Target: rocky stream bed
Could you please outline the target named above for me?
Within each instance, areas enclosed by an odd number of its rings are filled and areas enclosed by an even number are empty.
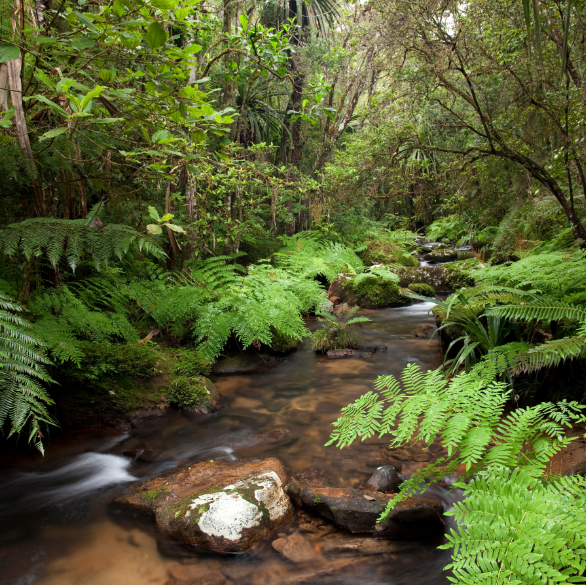
[[[385,583],[391,585],[448,583],[442,568],[450,561],[447,552],[437,550],[447,524],[442,514],[459,494],[437,485],[400,505],[383,524],[375,525],[376,519],[405,477],[442,454],[439,444],[423,452],[418,444],[406,449],[389,450],[384,440],[371,439],[342,450],[324,446],[339,409],[370,388],[377,374],[398,374],[409,361],[432,369],[441,363],[439,340],[428,340],[434,323],[427,303],[400,308],[362,311],[373,320],[363,330],[364,346],[387,347],[387,351],[361,352],[349,359],[332,359],[314,354],[307,343],[277,364],[258,373],[212,376],[213,381],[222,396],[219,411],[201,414],[172,411],[144,420],[128,431],[70,432],[52,441],[45,460],[27,455],[11,455],[1,458],[0,481],[3,497],[0,506],[0,583],[56,585],[144,585],[240,585]]]

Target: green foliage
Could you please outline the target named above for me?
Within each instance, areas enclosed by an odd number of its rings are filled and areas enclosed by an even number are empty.
[[[516,262],[489,267],[476,273],[477,279],[484,284],[518,288],[522,290],[535,290],[557,299],[566,299],[570,301],[580,301],[586,299],[586,251],[558,251],[532,254]]]
[[[435,289],[431,285],[424,283],[416,283],[409,285],[409,290],[418,295],[422,296],[431,297],[435,297]]]
[[[355,348],[361,339],[353,329],[357,325],[371,320],[366,317],[356,317],[354,316],[359,309],[358,305],[350,309],[345,303],[331,313],[324,310],[320,312],[319,320],[325,324],[311,335],[313,350],[318,352],[325,353],[330,350],[335,350],[349,348]]]
[[[245,349],[254,344],[263,344],[271,346],[275,333],[282,337],[294,340],[301,340],[306,336],[307,331],[301,314],[312,308],[326,302],[325,294],[317,281],[299,277],[288,271],[268,265],[249,266],[247,275],[240,279],[239,283],[229,287],[217,296],[217,300],[201,307],[193,329],[197,342],[201,344],[201,350],[206,359],[213,360],[218,356],[229,338],[234,335]]]
[[[303,232],[291,237],[280,237],[284,245],[274,256],[275,265],[302,278],[312,278],[318,275],[322,275],[331,281],[341,272],[362,272],[363,264],[359,257],[350,249],[342,244],[326,241],[323,235],[315,232]]]
[[[56,424],[46,408],[53,403],[43,385],[52,382],[44,367],[51,363],[46,356],[43,345],[32,333],[30,323],[21,316],[22,308],[4,295],[0,294],[0,430],[9,422],[8,436],[22,431],[28,424],[29,430],[29,442],[34,441],[35,446],[43,453],[42,435],[43,426]]]
[[[342,410],[342,416],[335,422],[329,445],[334,443],[341,448],[349,445],[358,438],[365,439],[374,435],[391,437],[390,448],[397,448],[418,440],[429,446],[438,435],[449,456],[421,473],[415,475],[402,485],[399,496],[391,501],[387,510],[392,509],[400,500],[416,491],[419,483],[428,474],[438,474],[438,464],[449,471],[464,463],[469,477],[493,466],[522,468],[535,476],[542,474],[551,456],[569,444],[572,439],[564,436],[564,430],[573,424],[586,420],[582,412],[586,407],[573,402],[546,403],[505,412],[509,394],[505,383],[486,380],[478,371],[463,372],[450,379],[439,370],[423,372],[418,365],[410,364],[403,371],[400,382],[392,376],[379,376],[374,385],[376,391],[370,391]]]
[[[116,224],[104,224],[95,218],[76,220],[62,220],[51,218],[35,218],[16,224],[11,224],[0,231],[0,250],[9,255],[21,253],[27,258],[45,254],[55,267],[63,257],[74,271],[86,252],[98,269],[107,265],[112,258],[122,258],[133,244],[159,258],[164,258],[165,254],[160,249],[151,239],[126,225]]]
[[[465,237],[469,230],[466,224],[459,215],[453,215],[436,220],[426,229],[426,239],[431,242],[445,241],[450,242],[455,242]]]
[[[64,364],[57,370],[56,375],[61,382],[63,386],[74,385],[105,389],[110,388],[112,380],[131,380],[135,378],[149,379],[159,371],[160,355],[155,346],[144,344],[133,344],[111,343],[105,340],[97,341],[81,340],[76,343],[80,353],[80,357],[77,363]]]
[[[439,548],[453,548],[452,563],[445,568],[453,571],[454,577],[448,577],[452,582],[476,584],[487,583],[561,583],[584,582],[582,575],[586,569],[586,515],[584,511],[586,500],[586,479],[581,476],[560,478],[548,484],[543,478],[533,477],[529,469],[515,469],[493,466],[469,482],[456,482],[456,486],[465,490],[465,501],[455,503],[453,511],[446,513],[455,517],[459,527],[459,532],[452,530],[448,537],[449,543]]]

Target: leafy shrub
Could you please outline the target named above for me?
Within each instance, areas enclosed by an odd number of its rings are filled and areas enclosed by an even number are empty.
[[[416,294],[429,297],[435,297],[435,289],[431,285],[424,283],[415,283],[409,286],[409,290]]]
[[[316,331],[312,335],[313,347],[314,351],[325,353],[330,350],[350,348],[355,348],[360,340],[360,338],[351,328],[364,322],[370,321],[365,317],[354,317],[359,308],[358,306],[348,310],[346,303],[339,308],[335,310],[333,314],[323,311],[319,320],[324,322],[324,326]]]

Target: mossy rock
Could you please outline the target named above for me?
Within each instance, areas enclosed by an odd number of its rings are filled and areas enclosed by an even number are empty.
[[[361,279],[359,283],[355,283],[354,280],[348,281],[345,287],[349,293],[355,297],[358,305],[363,307],[376,308],[396,306],[407,304],[409,302],[408,298],[403,295],[399,286],[395,283],[375,275],[371,275],[367,278]]]
[[[435,297],[435,291],[434,287],[428,284],[424,283],[414,283],[408,287],[411,292],[418,295],[430,297]]]
[[[366,250],[360,254],[363,260],[366,265],[381,264],[387,265],[390,264],[397,264],[403,266],[418,266],[419,262],[416,257],[406,252],[404,248],[395,243],[382,240],[376,240],[368,243]]]

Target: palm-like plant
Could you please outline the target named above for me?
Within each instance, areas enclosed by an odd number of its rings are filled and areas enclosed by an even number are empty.
[[[324,322],[324,326],[313,333],[312,338],[314,351],[325,353],[329,350],[334,350],[350,348],[355,348],[360,340],[358,334],[351,328],[362,323],[370,321],[367,317],[355,317],[356,313],[359,309],[358,305],[348,310],[348,306],[344,304],[332,313],[321,311],[319,320]]]
[[[46,408],[53,402],[42,385],[52,381],[43,366],[50,363],[44,352],[42,343],[30,334],[31,324],[19,314],[24,310],[8,297],[0,293],[0,429],[8,422],[10,426],[7,436],[20,433],[28,424],[29,428],[29,442],[33,441],[36,447],[43,453],[42,434],[42,426],[56,424]]]

